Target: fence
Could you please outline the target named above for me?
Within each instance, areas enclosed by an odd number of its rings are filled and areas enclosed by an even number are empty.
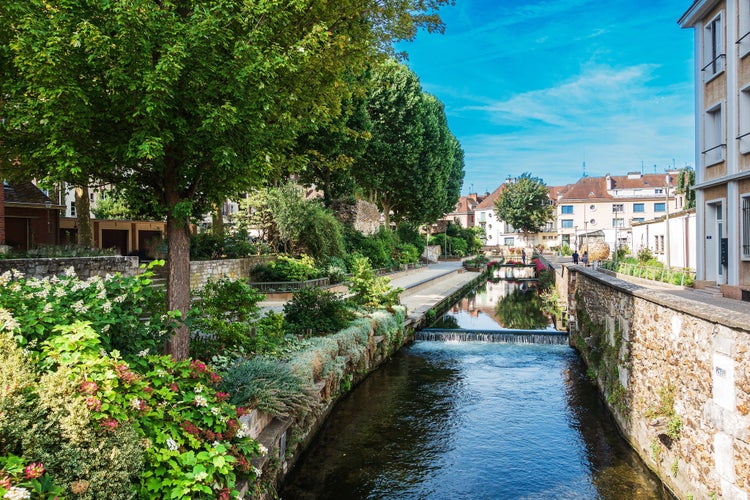
[[[268,292],[277,292],[294,290],[311,287],[324,287],[329,285],[330,281],[328,277],[321,278],[303,281],[285,282],[252,282],[248,283],[249,286],[265,293]]]
[[[600,267],[623,274],[639,278],[668,283],[683,286],[691,286],[695,280],[696,274],[694,270],[682,268],[670,268],[655,266],[648,266],[625,262],[604,261],[600,263]]]

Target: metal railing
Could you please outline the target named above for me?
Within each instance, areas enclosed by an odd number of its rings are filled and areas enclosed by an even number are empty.
[[[641,264],[637,264],[624,262],[605,261],[599,264],[602,268],[622,274],[638,278],[684,286],[691,286],[695,279],[696,273],[694,270],[685,268],[671,268],[655,266],[646,266]]]
[[[330,285],[330,279],[327,277],[315,279],[302,281],[269,282],[249,282],[248,285],[262,292],[280,292],[312,287],[322,287]]]

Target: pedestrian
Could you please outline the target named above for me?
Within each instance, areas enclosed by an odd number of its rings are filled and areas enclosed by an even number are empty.
[[[584,251],[583,255],[581,259],[582,262],[584,266],[588,266],[589,260],[588,251]]]
[[[572,255],[574,265],[579,263],[579,255],[577,251],[578,250],[575,250]]]
[[[522,263],[525,264],[526,264],[526,254],[525,249],[522,249]]]

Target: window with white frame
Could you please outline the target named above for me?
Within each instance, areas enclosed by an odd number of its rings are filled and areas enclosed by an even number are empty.
[[[507,246],[511,247],[514,246],[514,238],[512,237],[508,237],[504,238],[504,245]]]
[[[561,214],[572,214],[574,213],[573,209],[574,211],[573,205],[562,205],[561,208]]]
[[[741,208],[741,256],[743,260],[750,260],[750,193],[742,195],[740,204]]]
[[[704,117],[704,141],[703,160],[704,166],[710,166],[719,163],[725,159],[725,151],[726,143],[724,137],[723,108],[723,103],[720,103],[706,110]]]
[[[621,228],[625,227],[624,223],[624,219],[620,218],[613,218],[612,221],[612,227],[615,228]]]
[[[750,54],[750,0],[739,0],[739,14],[738,29],[739,27],[738,35],[739,37],[737,43],[739,56],[743,57]]]
[[[737,136],[739,150],[741,154],[746,154],[750,153],[750,84],[740,90],[739,95],[739,107],[738,138]],[[746,1],[750,4],[750,0]]]
[[[703,67],[702,69],[704,82],[708,82],[720,73],[724,71],[725,62],[723,25],[721,13],[705,25],[703,43]]]
[[[561,228],[572,228],[574,227],[574,223],[573,219],[562,219],[561,222]]]
[[[615,213],[619,213],[624,212],[624,204],[613,204],[612,207],[612,212]]]
[[[645,204],[643,203],[634,203],[633,206],[633,212],[636,213],[641,213],[645,212]]]

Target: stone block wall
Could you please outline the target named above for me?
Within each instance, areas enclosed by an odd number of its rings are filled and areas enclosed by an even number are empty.
[[[259,256],[237,259],[229,259],[205,261],[190,261],[190,286],[191,290],[200,288],[211,279],[229,278],[233,280],[249,278],[252,269],[259,264],[265,263],[275,260],[276,256]]]
[[[0,259],[0,273],[14,269],[19,271],[28,277],[42,278],[46,276],[61,275],[72,266],[78,277],[85,280],[93,276],[103,276],[118,273],[124,276],[136,276],[139,271],[139,258],[134,256],[101,256],[97,257],[42,258],[36,259]]]
[[[750,312],[726,310],[679,294],[650,290],[586,268],[571,266],[557,272],[558,291],[568,298],[571,343],[585,359],[623,433],[646,462],[679,497],[747,499],[750,495]]]

